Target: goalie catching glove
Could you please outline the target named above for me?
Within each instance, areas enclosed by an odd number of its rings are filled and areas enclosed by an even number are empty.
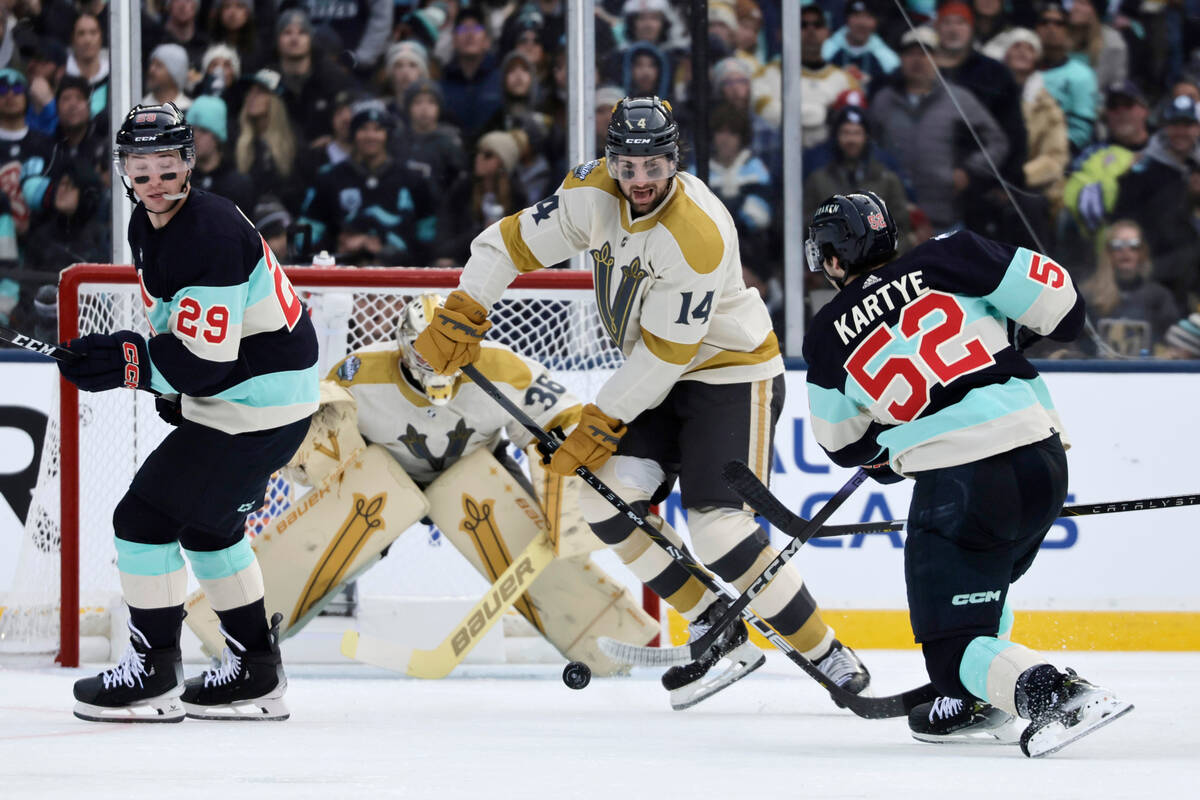
[[[59,361],[58,366],[63,377],[84,391],[97,392],[124,386],[129,388],[149,390],[151,381],[151,365],[146,341],[141,335],[132,331],[119,331],[112,334],[93,333],[60,345],[79,357],[69,361]]]
[[[560,475],[572,475],[578,467],[582,466],[594,471],[604,464],[616,450],[620,440],[627,428],[621,420],[610,417],[593,404],[588,404],[583,408],[579,423],[555,451],[548,466],[549,470]]]
[[[451,374],[478,359],[480,355],[480,343],[493,324],[487,320],[487,310],[463,291],[453,291],[443,305],[437,309],[425,330],[418,336],[414,344],[415,351],[439,374]]]

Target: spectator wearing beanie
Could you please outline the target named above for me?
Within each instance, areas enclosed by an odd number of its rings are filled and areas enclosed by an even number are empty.
[[[428,79],[430,75],[428,54],[424,46],[414,41],[402,41],[391,44],[386,53],[383,79],[389,110],[398,119],[405,122],[407,116],[404,110],[404,98],[408,88],[421,79]]]
[[[846,11],[846,24],[825,41],[822,47],[822,57],[830,63],[845,69],[855,76],[864,88],[877,89],[885,78],[894,73],[899,65],[899,57],[876,33],[878,21],[874,12],[865,0],[855,0],[848,4]]]
[[[340,91],[353,88],[354,82],[338,64],[314,48],[312,23],[304,11],[294,8],[281,13],[275,26],[281,97],[296,128],[296,135],[302,146],[319,143],[331,134],[330,115],[333,100]]]
[[[439,242],[437,266],[461,266],[469,256],[471,241],[485,228],[497,221],[527,206],[526,193],[513,176],[520,154],[519,144],[509,132],[493,131],[480,138],[475,148],[473,163],[469,173],[461,178],[449,192],[444,221],[445,234]]]
[[[186,113],[187,121],[193,126],[195,141],[196,161],[192,177],[192,185],[229,199],[245,212],[253,208],[256,191],[249,177],[237,171],[225,151],[229,140],[227,107],[222,99],[212,96],[202,96],[195,99]]]
[[[142,105],[152,105],[172,102],[181,110],[186,111],[192,101],[185,91],[188,81],[188,54],[181,45],[168,43],[159,45],[152,52],[147,66],[145,82],[148,91],[141,101]],[[187,2],[190,0],[174,0],[174,2]]]
[[[405,94],[403,110],[408,124],[406,136],[397,138],[394,144],[397,159],[411,169],[420,173],[435,187],[447,188],[453,186],[467,169],[467,158],[459,130],[453,125],[442,120],[443,99],[440,86],[432,80],[422,79],[410,86]]]
[[[898,227],[899,252],[903,253],[912,246],[908,221],[908,202],[900,177],[876,158],[868,127],[865,109],[854,106],[847,106],[837,111],[832,121],[829,143],[834,158],[828,163],[810,174],[804,184],[805,218],[809,218],[821,200],[834,194],[845,194],[852,191],[869,190],[880,196],[888,207]]]
[[[57,123],[52,138],[54,143],[50,169],[52,179],[56,179],[70,162],[78,160],[84,162],[97,174],[111,159],[111,148],[106,131],[107,127],[102,119],[93,119],[90,115],[89,99],[91,88],[85,78],[67,75],[60,81],[56,95]]]
[[[447,118],[459,125],[466,140],[472,141],[483,132],[485,124],[503,104],[503,93],[498,59],[491,48],[491,42],[482,11],[474,7],[462,7],[458,13],[453,30],[454,55],[446,65],[440,82],[445,100],[444,108]]]
[[[429,249],[437,239],[439,206],[431,186],[421,175],[393,158],[389,150],[388,136],[396,124],[382,102],[370,99],[352,107],[350,126],[352,146],[350,158],[321,171],[306,196],[301,211],[301,222],[311,226],[315,252],[323,249],[337,254],[339,263],[397,266],[428,266]]]
[[[750,137],[747,144],[754,155],[762,159],[770,174],[782,174],[782,143],[780,130],[757,112],[753,92],[752,74],[748,64],[741,58],[732,56],[721,60],[713,67],[712,84],[715,103],[726,103],[747,113],[750,125]],[[775,187],[776,191],[780,191],[780,187]]]

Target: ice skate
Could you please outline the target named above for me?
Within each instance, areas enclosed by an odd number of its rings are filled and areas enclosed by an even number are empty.
[[[1079,677],[1071,668],[1062,674],[1049,665],[1040,665],[1026,671],[1018,681],[1018,706],[1021,707],[1023,699],[1031,721],[1019,739],[1022,752],[1032,759],[1056,752],[1072,742],[1115,720],[1133,709],[1133,705],[1118,698],[1110,690],[1094,685]]]
[[[978,700],[963,700],[942,696],[931,702],[918,705],[909,713],[909,725],[914,739],[925,742],[942,743],[1018,744],[1020,725],[1016,717],[998,708]]]
[[[287,683],[282,664],[278,642],[279,627],[283,616],[277,613],[272,617],[269,635],[269,650],[250,652],[222,628],[227,645],[220,665],[188,680],[182,695],[182,703],[188,717],[211,720],[285,720],[291,715],[282,698],[286,691]]]
[[[710,649],[698,659],[687,664],[672,667],[663,674],[662,684],[670,693],[670,701],[673,709],[682,710],[692,706],[721,690],[763,665],[766,659],[765,654],[748,641],[748,632],[744,622],[738,620],[724,630]],[[723,607],[719,603],[715,603],[689,626],[689,637],[694,640],[707,632]],[[728,663],[723,669],[711,675],[709,673],[724,658]]]
[[[74,715],[80,719],[105,722],[181,722],[186,714],[179,698],[184,689],[181,656],[178,646],[166,648],[151,648],[145,636],[130,622],[130,644],[122,659],[116,666],[95,676],[75,681],[73,693],[76,700]]]
[[[814,662],[818,669],[836,685],[854,694],[869,696],[870,673],[854,651],[835,638],[829,650],[821,659]],[[839,708],[844,706],[835,700]]]

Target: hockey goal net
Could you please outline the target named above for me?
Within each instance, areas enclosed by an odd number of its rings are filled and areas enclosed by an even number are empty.
[[[0,616],[0,650],[53,653],[65,667],[78,664],[80,637],[109,637],[113,613],[121,604],[111,518],[136,469],[170,429],[157,415],[150,394],[119,389],[101,393],[81,393],[60,380],[57,414],[51,413],[15,577]],[[541,271],[520,277],[493,311],[490,338],[546,365],[557,379],[587,402],[622,358],[604,332],[593,300],[590,272]],[[286,271],[305,299],[319,335],[321,374],[354,349],[380,341],[392,341],[399,310],[413,295],[428,291],[448,293],[458,285],[458,270],[297,267]],[[60,337],[64,341],[86,333],[130,329],[148,332],[133,268],[108,265],[76,265],[62,272],[59,290]],[[401,537],[403,557],[385,559],[364,578],[393,561],[399,573],[384,578],[384,584],[405,595],[479,595],[487,585],[433,529],[422,525]],[[277,475],[270,483],[263,507],[248,518],[247,532],[253,536],[286,509],[302,492]]]

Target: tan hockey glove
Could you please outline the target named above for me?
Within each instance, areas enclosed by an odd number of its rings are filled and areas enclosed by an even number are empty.
[[[487,320],[487,310],[463,291],[453,291],[442,306],[437,309],[425,330],[418,336],[414,344],[416,351],[438,374],[451,374],[478,359],[480,354],[480,342],[493,324]]]
[[[593,404],[587,404],[583,409],[579,423],[555,452],[548,466],[549,470],[560,475],[572,475],[580,465],[593,471],[602,466],[615,451],[627,428],[620,420],[610,417]]]

